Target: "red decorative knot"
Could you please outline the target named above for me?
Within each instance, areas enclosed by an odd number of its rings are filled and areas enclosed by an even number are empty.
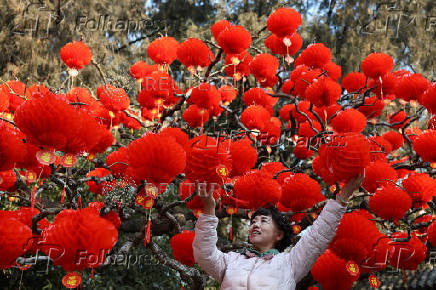
[[[81,276],[75,272],[70,272],[62,278],[62,283],[66,288],[70,288],[70,289],[78,287],[81,284],[82,280]]]
[[[300,233],[301,231],[301,226],[299,225],[293,225],[292,228],[294,234],[296,235]]]
[[[371,287],[375,288],[379,288],[381,284],[379,280],[376,276],[372,274],[373,275],[370,275],[368,279],[369,279],[369,283]]]
[[[354,277],[359,275],[359,268],[357,264],[352,261],[348,261],[346,264],[346,269],[349,274]]]

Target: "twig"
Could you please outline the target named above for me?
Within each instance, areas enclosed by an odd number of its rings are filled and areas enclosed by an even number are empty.
[[[206,82],[208,78],[213,67],[218,63],[221,58],[221,56],[223,52],[222,48],[220,48],[217,55],[216,55],[214,59],[209,65],[207,69],[204,77],[204,81]]]
[[[175,270],[179,272],[183,280],[192,282],[192,289],[204,289],[205,284],[206,280],[199,270],[184,265],[173,259],[169,258],[159,246],[154,242],[150,241],[149,247],[153,253],[160,263],[166,265]]]
[[[1,119],[3,121],[11,124],[15,127],[17,127],[15,123],[14,122],[2,117],[0,117],[0,121]]]
[[[179,111],[186,100],[187,99],[186,95],[182,94],[183,95],[177,95],[180,96],[180,99],[177,104],[174,105],[171,109],[167,109],[163,111],[161,118],[160,116],[160,121],[162,122],[164,121],[166,117],[171,117],[177,111]]]

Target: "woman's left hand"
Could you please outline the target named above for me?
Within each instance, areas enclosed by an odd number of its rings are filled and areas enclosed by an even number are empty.
[[[339,201],[344,202],[348,202],[355,190],[357,190],[361,185],[365,177],[365,172],[361,173],[363,174],[359,174],[353,178],[348,181],[348,182],[343,188],[341,192],[337,197],[337,200],[339,197]]]

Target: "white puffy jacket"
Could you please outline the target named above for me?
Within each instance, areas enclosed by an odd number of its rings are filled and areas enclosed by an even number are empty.
[[[195,260],[202,269],[221,284],[221,289],[295,289],[296,284],[308,273],[319,256],[324,252],[335,235],[339,223],[347,208],[334,200],[329,200],[320,214],[311,227],[307,229],[297,244],[291,249],[290,253],[280,253],[268,260],[258,256],[250,258],[237,252],[222,253],[216,246],[217,240],[216,228],[218,223],[218,217],[205,214],[200,215],[195,227],[195,238],[193,244],[193,248]]]

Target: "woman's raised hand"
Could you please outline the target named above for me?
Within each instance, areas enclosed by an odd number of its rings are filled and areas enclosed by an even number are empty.
[[[215,215],[215,210],[216,204],[215,200],[213,196],[213,188],[212,186],[208,193],[207,187],[208,189],[207,183],[196,183],[196,190],[198,195],[201,199],[203,203],[204,207],[203,208],[203,213],[211,215]]]
[[[349,180],[347,184],[343,187],[342,191],[339,195],[338,194],[336,199],[343,204],[348,202],[355,190],[357,190],[361,185],[365,177],[365,173],[363,170],[363,173],[359,174],[353,178]]]

